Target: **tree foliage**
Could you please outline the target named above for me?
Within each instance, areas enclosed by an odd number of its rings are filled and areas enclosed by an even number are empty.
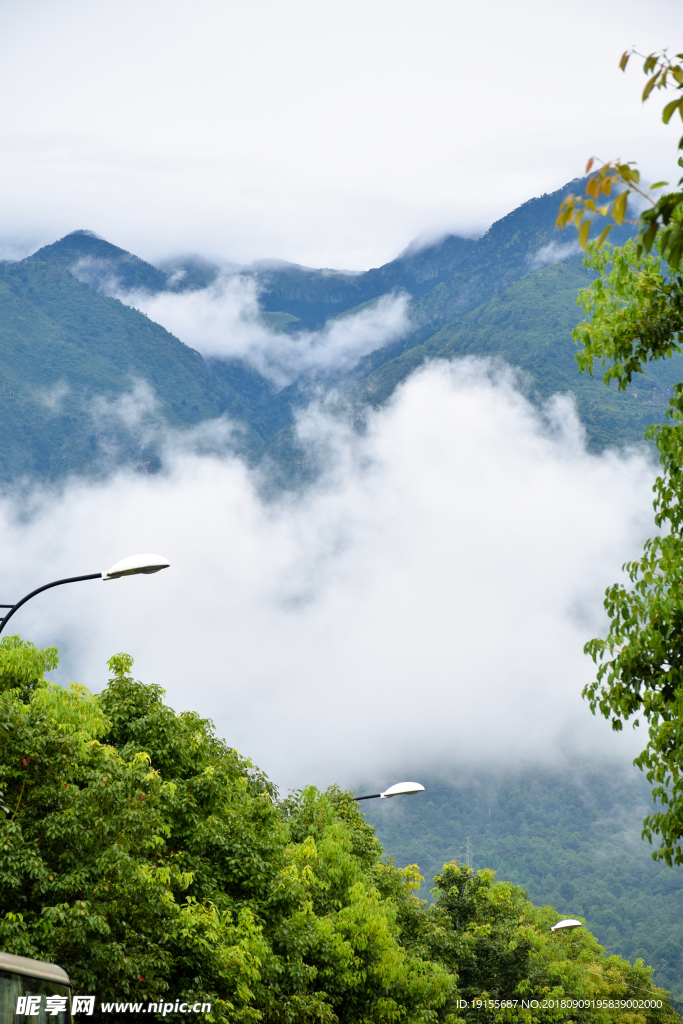
[[[209,722],[192,713],[176,714],[164,704],[161,688],[140,684],[129,675],[132,659],[120,654],[110,660],[113,677],[99,698],[73,683],[68,691],[45,681],[40,670],[54,667],[55,652],[40,652],[12,636],[0,643],[0,736],[3,815],[0,825],[0,947],[18,954],[58,962],[68,969],[79,992],[96,992],[99,998],[147,1001],[169,996],[212,1003],[214,1019],[232,1021],[428,1020],[445,1001],[455,982],[444,969],[409,952],[399,944],[394,898],[382,895],[375,883],[383,871],[380,848],[348,794],[307,792],[284,813],[267,778],[215,735]],[[395,870],[394,890],[409,889],[409,881]]]
[[[593,711],[599,710],[618,731],[631,717],[638,726],[641,715],[648,725],[648,743],[636,762],[654,785],[653,794],[659,809],[644,821],[644,836],[662,839],[653,855],[670,863],[683,863],[683,737],[680,730],[683,711],[683,401],[683,382],[674,386],[665,424],[653,426],[646,432],[659,451],[662,470],[654,485],[655,522],[661,533],[646,542],[643,557],[624,566],[630,585],[616,584],[606,592],[605,606],[611,623],[606,639],[596,638],[585,647],[598,666],[596,680],[584,690]],[[648,363],[679,353],[683,326],[683,190],[666,192],[654,201],[639,188],[639,174],[632,165],[616,162],[604,164],[588,182],[584,199],[570,196],[561,207],[558,223],[562,228],[571,222],[579,228],[579,241],[589,251],[585,264],[598,273],[594,282],[579,293],[579,301],[590,318],[575,329],[574,338],[582,347],[577,356],[581,370],[592,372],[596,362],[603,366],[605,383],[625,390]],[[683,117],[683,53],[673,61],[664,53],[646,56],[643,67],[648,79],[643,94],[644,102],[656,90],[674,89],[678,95],[664,106],[661,119],[668,124],[676,113]],[[591,217],[598,212],[622,223],[631,191],[639,192],[650,204],[639,217],[636,238],[617,248],[604,243],[608,228],[596,242],[587,243]],[[619,185],[625,186],[607,206],[595,206],[600,197],[609,197]],[[619,63],[624,71],[631,54],[626,52]],[[667,182],[657,182],[652,189],[667,187]],[[683,151],[683,137],[677,147]]]
[[[651,848],[637,838],[652,795],[646,780],[627,764],[607,763],[599,756],[595,762],[546,766],[519,765],[502,773],[494,767],[460,765],[452,777],[435,774],[422,779],[429,793],[399,805],[385,801],[368,801],[364,810],[384,848],[402,866],[418,860],[424,880],[419,894],[427,896],[445,861],[466,854],[472,867],[496,869],[498,877],[523,885],[535,905],[553,904],[565,916],[582,917],[602,945],[632,962],[639,957],[655,968],[655,982],[683,1001],[683,979],[679,970],[683,959],[683,877],[661,861],[651,861]]]
[[[437,961],[458,977],[459,1006],[456,1018],[464,1022],[497,1021],[547,1022],[554,1021],[624,1021],[624,1008],[609,1007],[610,1000],[636,1001],[648,998],[645,993],[652,990],[651,971],[638,961],[632,966],[617,956],[610,957],[585,928],[558,934],[549,930],[559,917],[552,907],[534,907],[521,887],[505,882],[495,882],[495,872],[485,869],[477,872],[451,861],[435,879],[434,904],[426,911],[414,901],[403,908],[405,943]],[[637,1012],[640,1021],[657,1019],[658,1014],[677,1016],[672,1009]],[[585,1008],[561,1005],[571,1000],[589,1004]],[[535,1000],[538,1006],[523,1006]]]
[[[662,999],[663,1007],[633,1014],[634,1024],[677,1020],[664,992],[653,987],[649,969],[607,957],[589,933],[570,938],[548,931],[558,915],[552,908],[534,909],[520,888],[495,881],[493,874],[447,865],[438,879],[432,906],[416,898],[421,876],[415,866],[400,870],[382,859],[382,848],[351,795],[333,787],[324,794],[311,787],[280,801],[271,783],[253,765],[215,736],[211,723],[190,712],[176,714],[163,702],[163,690],[133,680],[129,655],[111,658],[112,679],[99,697],[74,683],[66,690],[47,682],[42,673],[56,664],[56,651],[41,651],[13,636],[0,642],[0,774],[3,798],[0,813],[0,947],[13,953],[58,962],[70,972],[77,992],[96,993],[99,999],[144,1002],[174,998],[212,1003],[211,1019],[229,1022],[364,1024],[454,1024],[465,1019],[509,1019],[494,1009],[470,1010],[472,998],[630,998]],[[559,1008],[525,1010],[524,1021],[576,1020],[575,1010]],[[581,1020],[616,1022],[621,1013],[608,1007],[582,1011]]]

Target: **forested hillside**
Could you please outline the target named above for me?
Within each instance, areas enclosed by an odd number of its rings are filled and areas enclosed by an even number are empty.
[[[420,777],[427,791],[414,797],[364,803],[364,810],[388,854],[394,856],[399,867],[417,862],[425,879],[421,892],[427,897],[434,877],[450,859],[496,870],[497,877],[522,885],[535,903],[553,905],[562,915],[585,917],[588,926],[607,950],[633,960],[638,957],[655,966],[658,982],[683,1001],[683,871],[652,860],[653,847],[640,838],[643,817],[651,810],[649,787],[636,768],[596,763],[582,767],[538,765],[520,769],[474,770],[470,765],[450,775]]]
[[[0,944],[5,951],[64,965],[78,991],[97,996],[96,1020],[187,1019],[174,1012],[174,998],[210,1003],[213,1019],[237,1024],[317,1021],[429,1021],[435,1024],[493,1024],[500,1019],[499,1000],[509,1000],[529,1023],[617,1024],[625,1008],[634,1024],[674,1024],[680,1020],[664,991],[654,988],[647,967],[607,955],[588,929],[552,932],[559,915],[552,908],[534,906],[518,886],[451,864],[437,877],[433,904],[415,899],[416,874],[382,862],[382,848],[350,794],[333,785],[325,794],[311,787],[282,801],[270,780],[214,733],[211,723],[189,710],[178,714],[165,704],[162,687],[140,683],[131,676],[132,658],[122,652],[110,659],[111,679],[98,697],[76,683],[66,689],[46,681],[42,673],[56,668],[57,649],[40,650],[12,635],[0,642],[0,724],[5,740],[0,750],[0,903]]]
[[[210,435],[213,447],[238,453],[254,465],[266,457],[275,476],[286,483],[308,476],[310,469],[293,433],[294,411],[326,387],[341,390],[354,404],[378,406],[424,360],[469,355],[500,358],[523,372],[520,382],[532,399],[542,401],[557,391],[574,393],[592,447],[638,442],[647,424],[661,420],[671,386],[681,375],[679,357],[648,370],[639,387],[627,396],[608,391],[600,381],[577,375],[571,331],[580,318],[575,292],[590,279],[573,247],[554,227],[558,204],[570,186],[528,202],[496,223],[479,239],[450,236],[427,246],[410,249],[385,266],[357,274],[262,261],[249,267],[219,267],[198,257],[175,259],[158,268],[88,232],[77,231],[21,261],[0,263],[0,423],[5,441],[0,458],[0,480],[55,479],[71,473],[105,473],[121,463],[154,472],[163,457],[163,433],[169,428],[184,434],[201,424],[224,424]],[[265,326],[297,336],[299,345],[309,345],[307,333],[336,317],[347,316],[389,293],[409,294],[410,327],[403,337],[364,357],[351,371],[303,375],[281,390],[244,359],[206,359],[136,309],[106,294],[198,290],[210,285],[220,271],[255,280]]]
[[[679,356],[649,366],[633,390],[626,393],[606,388],[599,373],[594,377],[579,374],[570,333],[583,316],[576,303],[576,293],[590,282],[590,276],[578,256],[565,261],[555,263],[522,278],[478,308],[443,327],[428,339],[374,368],[358,383],[361,400],[374,405],[380,405],[404,379],[427,360],[437,358],[450,360],[464,356],[495,357],[523,371],[519,382],[531,396],[543,402],[557,392],[573,394],[590,443],[593,448],[641,441],[647,425],[661,421],[674,384],[683,378],[683,362]]]
[[[136,310],[97,292],[74,278],[59,247],[47,260],[41,253],[18,263],[0,263],[0,420],[4,440],[0,456],[0,478],[10,480],[27,475],[51,480],[66,473],[105,470],[123,461],[145,468],[157,462],[154,427],[160,423],[182,431],[225,414],[241,424],[241,430],[232,440],[233,449],[249,454],[263,443],[259,400],[272,395],[272,386],[246,365],[227,367],[215,375],[199,354]],[[138,387],[139,398],[131,408],[115,404]]]

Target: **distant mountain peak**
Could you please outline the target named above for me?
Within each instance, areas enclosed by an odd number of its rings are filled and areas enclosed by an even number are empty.
[[[78,229],[64,236],[55,242],[43,247],[27,258],[33,260],[56,261],[61,263],[73,256],[93,256],[106,259],[116,259],[127,258],[133,260],[139,259],[125,250],[109,242],[92,231],[84,229]]]
[[[106,290],[113,281],[124,291],[138,291],[157,292],[168,288],[168,274],[124,249],[109,242],[91,230],[79,229],[64,236],[57,241],[40,249],[26,259],[30,261],[57,264],[73,273],[81,282],[87,284],[96,291]]]

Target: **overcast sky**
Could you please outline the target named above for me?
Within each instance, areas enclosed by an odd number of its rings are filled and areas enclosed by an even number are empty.
[[[637,159],[650,179],[670,176],[675,132],[659,124],[660,97],[641,107],[642,74],[636,65],[624,76],[616,68],[622,49],[636,43],[642,51],[678,44],[682,14],[678,0],[578,0],[550,3],[546,0],[419,0],[59,0],[1,0],[0,9],[2,253],[16,256],[77,228],[88,228],[149,259],[191,250],[240,262],[272,256],[318,266],[365,268],[387,261],[417,235],[480,230],[527,198],[555,189],[582,172],[589,155]]]

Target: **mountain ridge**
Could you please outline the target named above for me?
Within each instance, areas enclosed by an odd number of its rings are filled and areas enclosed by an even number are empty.
[[[71,473],[102,472],[120,463],[154,468],[159,465],[159,444],[110,418],[104,439],[93,412],[95,400],[114,404],[138,386],[149,389],[157,424],[182,431],[222,417],[233,425],[222,448],[257,464],[265,458],[283,485],[294,485],[314,472],[295,435],[295,414],[321,387],[341,391],[354,405],[378,407],[423,361],[472,355],[502,359],[524,371],[531,382],[529,396],[540,402],[556,391],[574,393],[593,447],[636,442],[663,411],[663,400],[678,377],[677,361],[649,370],[643,393],[621,398],[576,371],[571,330],[580,317],[575,304],[576,288],[590,279],[570,239],[554,227],[560,198],[581,185],[579,179],[554,192],[530,200],[494,223],[479,239],[448,235],[420,248],[409,247],[387,264],[357,274],[260,260],[248,267],[222,267],[196,256],[168,260],[158,268],[86,229],[78,229],[20,261],[0,263],[0,425],[6,442],[0,458],[0,480],[27,478],[57,479]],[[245,276],[256,284],[263,323],[273,331],[293,335],[298,345],[309,344],[306,333],[367,308],[386,294],[409,294],[410,331],[359,360],[350,371],[311,371],[280,390],[246,359],[205,357],[111,293],[196,292],[216,282],[221,274]],[[623,241],[629,229],[618,229],[614,240]]]

